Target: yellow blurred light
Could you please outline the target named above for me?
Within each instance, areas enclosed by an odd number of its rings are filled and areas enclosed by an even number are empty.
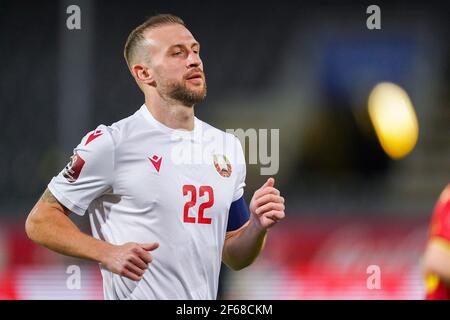
[[[375,129],[377,136],[384,151],[393,159],[400,159],[404,157],[414,149],[418,139],[418,123],[415,111],[408,94],[399,86],[393,83],[384,82],[375,86],[369,97],[368,106],[369,115]]]

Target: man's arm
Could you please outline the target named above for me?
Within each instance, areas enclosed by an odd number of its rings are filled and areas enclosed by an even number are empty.
[[[223,252],[223,262],[229,267],[234,270],[240,270],[246,267],[252,263],[263,249],[267,231],[258,229],[254,224],[247,223],[237,230],[228,232],[226,234]]]
[[[252,263],[263,249],[268,229],[284,218],[285,214],[284,198],[280,196],[280,192],[274,187],[274,178],[269,178],[267,182],[259,189],[255,192],[250,204],[250,220],[240,228],[234,231],[227,232],[225,239],[222,258],[225,264],[234,270],[239,270],[244,268]]]
[[[26,232],[29,238],[35,242],[61,254],[96,261],[102,264],[111,271],[134,280],[140,280],[144,272],[152,258],[148,251],[154,250],[158,247],[158,243],[144,244],[128,243],[120,246],[114,245],[94,238],[80,231],[78,227],[73,223],[69,217],[70,211],[58,202],[58,201],[47,188],[28,216],[25,226]]]
[[[424,256],[424,269],[425,273],[433,273],[437,275],[446,285],[450,287],[450,242],[443,239],[437,238],[432,238],[428,244]]]

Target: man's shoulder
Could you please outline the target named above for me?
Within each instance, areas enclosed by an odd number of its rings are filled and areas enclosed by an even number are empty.
[[[92,130],[86,133],[81,140],[79,147],[81,146],[87,149],[99,150],[100,151],[112,150],[116,148],[122,139],[122,137],[127,135],[127,131],[131,128],[135,128],[139,119],[136,111],[135,113],[127,117],[113,123],[109,125],[100,124]]]
[[[440,236],[450,240],[450,183],[443,191],[440,196],[435,206],[432,216],[430,226],[430,232],[431,236]]]
[[[107,130],[115,147],[119,146],[124,137],[129,137],[131,133],[137,129],[142,126],[143,122],[142,118],[139,113],[139,109],[137,111],[127,117],[121,119],[109,125],[100,125],[106,130]]]
[[[139,109],[132,114],[113,123],[108,126],[109,127],[111,131],[120,131],[128,129],[131,125],[132,126],[136,124],[136,122],[142,121],[141,120]]]
[[[204,135],[219,135],[223,137],[228,141],[233,141],[231,142],[235,143],[239,141],[237,137],[233,134],[229,132],[227,132],[227,129],[225,130],[220,129],[204,121],[200,120],[202,124],[203,132]]]

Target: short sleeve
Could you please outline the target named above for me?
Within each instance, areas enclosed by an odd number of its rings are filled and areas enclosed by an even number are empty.
[[[75,149],[70,161],[62,171],[50,181],[48,188],[58,201],[71,211],[79,215],[83,215],[92,201],[99,197],[112,186],[114,174],[114,147],[112,139],[107,127],[101,124],[96,130],[89,132]]]
[[[236,163],[236,170],[238,175],[236,179],[235,191],[234,192],[232,201],[234,202],[242,197],[244,193],[245,182],[246,176],[246,164],[244,152],[242,148],[242,146],[238,138],[235,137],[235,141]]]
[[[441,195],[434,209],[431,221],[430,230],[430,238],[437,237],[442,238],[450,242],[450,184],[444,190]]]

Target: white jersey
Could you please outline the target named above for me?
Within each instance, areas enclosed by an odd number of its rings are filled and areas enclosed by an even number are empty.
[[[48,185],[50,191],[68,209],[80,215],[88,211],[93,237],[118,245],[129,242],[144,243],[159,242],[159,248],[151,252],[153,258],[141,281],[134,281],[113,273],[101,266],[105,299],[216,299],[224,239],[227,227],[229,209],[232,202],[242,197],[245,184],[246,166],[241,144],[235,136],[217,129],[196,118],[193,131],[174,130],[157,121],[144,105],[131,116],[109,126],[100,125],[97,129],[87,134],[76,148],[70,162]]]

